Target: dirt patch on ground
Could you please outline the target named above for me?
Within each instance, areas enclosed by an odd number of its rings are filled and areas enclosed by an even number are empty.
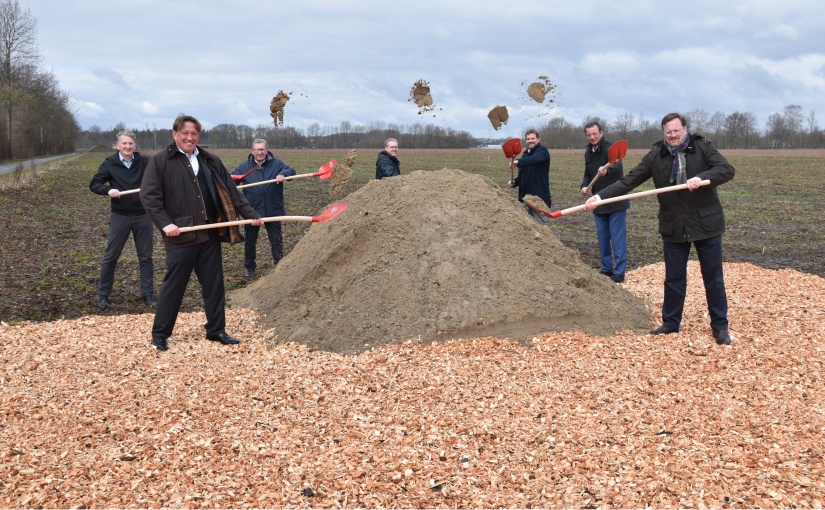
[[[233,305],[256,309],[264,315],[263,322],[273,330],[276,341],[295,341],[320,350],[354,354],[378,345],[417,339],[424,341],[487,335],[523,340],[530,334],[545,331],[580,331],[605,336],[624,330],[645,331],[652,323],[644,303],[581,262],[578,254],[562,245],[550,228],[538,226],[517,202],[487,178],[457,170],[446,169],[433,172],[414,172],[397,178],[373,181],[347,197],[348,210],[330,222],[316,224],[272,272],[230,296]]]

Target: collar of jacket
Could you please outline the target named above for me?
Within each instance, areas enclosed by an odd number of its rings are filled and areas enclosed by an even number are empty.
[[[264,161],[261,164],[261,166],[274,159],[274,155],[269,151],[267,151]],[[251,153],[248,157],[248,161],[252,163],[253,165],[258,163],[255,161],[254,157]]]
[[[388,157],[394,162],[397,164],[401,163],[400,162],[398,158],[390,154],[385,150],[382,150],[381,153],[382,154],[386,155]]]
[[[696,151],[695,147],[697,140],[705,140],[701,135],[690,133],[690,140],[687,149],[684,151],[687,153],[692,153]],[[661,156],[671,156],[669,151],[665,144],[664,140],[660,140],[654,144],[653,148],[659,148]]]

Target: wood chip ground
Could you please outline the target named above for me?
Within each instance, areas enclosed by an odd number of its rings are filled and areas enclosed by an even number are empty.
[[[661,337],[627,334],[604,338],[569,332],[534,336],[532,348],[498,338],[475,338],[423,345],[416,342],[381,347],[356,356],[314,352],[293,343],[267,347],[268,332],[259,328],[255,313],[240,309],[228,311],[229,332],[243,341],[235,348],[204,340],[201,313],[182,314],[167,352],[150,349],[151,314],[10,325],[0,326],[0,506],[34,508],[165,507],[183,508],[220,507],[440,507],[821,508],[825,499],[825,349],[822,342],[825,320],[825,280],[791,270],[768,270],[745,264],[725,264],[733,345],[717,347],[711,338],[699,268],[691,261],[685,318],[681,334]],[[624,287],[647,301],[654,316],[660,311],[663,264],[655,264],[628,273]]]

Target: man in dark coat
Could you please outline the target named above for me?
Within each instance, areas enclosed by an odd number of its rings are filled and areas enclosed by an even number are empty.
[[[152,343],[159,350],[168,350],[167,339],[172,333],[187,285],[193,270],[201,284],[207,322],[205,326],[206,338],[227,345],[240,342],[226,333],[224,278],[220,242],[234,243],[242,240],[237,226],[212,228],[183,232],[179,228],[234,221],[237,215],[254,220],[252,224],[259,226],[263,224],[260,216],[249,204],[237,187],[220,159],[197,146],[202,125],[193,116],[179,115],[174,122],[172,132],[174,143],[155,155],[148,164],[140,189],[140,199],[155,226],[161,231],[166,252],[167,271],[161,286],[152,331]]]
[[[514,180],[508,182],[509,187],[518,187],[518,200],[523,203],[523,197],[528,194],[540,197],[546,204],[548,210],[551,205],[551,200],[549,183],[550,155],[548,150],[540,144],[540,138],[538,133],[535,129],[531,129],[526,132],[525,137],[527,148],[523,153],[520,159],[514,160],[511,164],[512,169],[518,168],[518,173]],[[534,210],[525,203],[525,208],[537,223],[546,225],[547,217]]]
[[[140,285],[142,299],[150,307],[155,305],[154,291],[153,250],[153,229],[152,224],[136,193],[121,195],[121,192],[140,188],[147,162],[136,150],[135,134],[125,129],[117,133],[116,152],[104,160],[89,185],[90,190],[97,194],[111,197],[111,210],[109,218],[109,229],[106,249],[101,263],[97,307],[103,311],[109,306],[109,298],[113,288],[115,268],[131,232],[139,262]]]
[[[273,155],[267,148],[267,142],[263,139],[254,139],[249,158],[236,167],[232,173],[233,176],[243,176],[238,181],[244,185],[253,185],[242,189],[249,204],[263,217],[281,216],[285,214],[283,183],[285,178],[296,174],[295,170]],[[260,227],[252,225],[245,225],[244,267],[246,277],[252,277],[256,268],[256,248]],[[264,224],[268,238],[273,262],[276,266],[283,255],[283,248],[281,222],[273,221]],[[259,185],[254,184],[272,180],[276,182]]]
[[[400,175],[400,163],[397,157],[399,146],[398,141],[393,138],[388,138],[385,142],[384,150],[379,153],[376,162],[376,171],[375,178],[379,180],[385,177],[392,177]]]
[[[586,209],[593,210],[600,200],[623,195],[651,178],[657,189],[674,185],[685,184],[687,188],[658,194],[659,205],[659,232],[662,238],[665,267],[664,298],[662,308],[662,325],[649,333],[656,335],[675,333],[680,330],[687,285],[687,264],[692,244],[696,249],[704,284],[712,332],[717,344],[730,345],[727,314],[728,309],[722,262],[722,235],[725,230],[724,213],[715,187],[732,180],[735,170],[712,144],[699,135],[688,133],[686,119],[676,112],[664,116],[661,124],[664,136],[629,174],[586,201]],[[710,186],[701,186],[701,180],[710,180]]]
[[[626,215],[631,201],[626,200],[603,205],[593,210],[601,261],[601,273],[611,278],[615,283],[624,282],[627,259],[626,226]],[[623,166],[621,161],[608,167],[608,150],[612,144],[603,137],[602,127],[599,122],[590,122],[585,125],[584,129],[588,142],[584,155],[585,167],[581,188],[581,195],[586,196],[591,182],[598,177],[590,190],[594,195],[623,177]]]

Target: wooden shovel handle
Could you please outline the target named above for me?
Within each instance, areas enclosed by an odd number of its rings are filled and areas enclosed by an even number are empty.
[[[687,183],[683,184],[671,186],[640,192],[620,196],[601,200],[597,202],[596,207],[606,204],[625,200],[632,199],[669,192],[688,188]],[[549,216],[554,218],[558,217],[585,209],[585,204],[581,204],[581,205],[550,213]],[[703,180],[698,184],[701,186],[706,186],[711,184],[710,180]]]
[[[179,227],[180,232],[188,232],[217,228],[250,224],[256,220],[250,219],[243,220],[239,220],[201,225],[189,227]],[[313,216],[278,216],[276,217],[265,217],[261,219],[265,222],[286,221],[294,221],[313,222]]]

